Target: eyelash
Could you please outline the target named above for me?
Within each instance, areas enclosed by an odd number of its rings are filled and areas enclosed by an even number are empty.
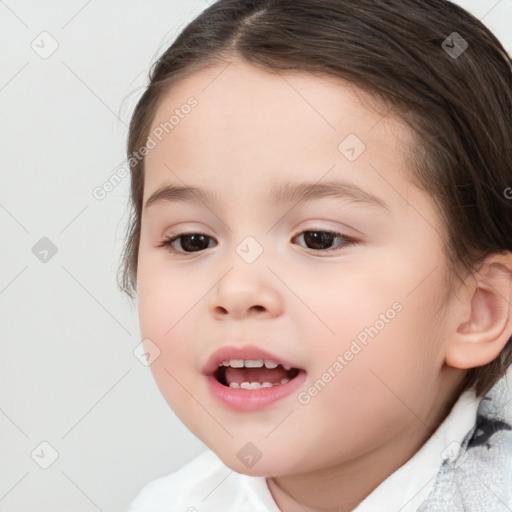
[[[313,249],[305,248],[317,252],[324,252],[331,253],[347,247],[355,245],[359,241],[353,238],[348,237],[338,232],[328,230],[314,229],[308,229],[300,232],[292,238],[295,238],[305,233],[325,233],[332,235],[336,238],[340,238],[345,242],[337,248],[323,249]],[[174,242],[183,237],[193,235],[202,235],[211,239],[213,238],[201,233],[189,232],[187,233],[172,233],[164,238],[157,247],[163,247],[171,253],[180,254],[193,254],[202,252],[203,250],[187,252],[179,250],[173,247]]]

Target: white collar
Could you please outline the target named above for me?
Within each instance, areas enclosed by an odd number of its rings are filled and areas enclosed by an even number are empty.
[[[355,512],[382,512],[384,506],[386,511],[405,512],[416,512],[430,492],[444,459],[454,460],[458,453],[463,440],[467,434],[475,426],[478,406],[481,400],[476,398],[474,390],[469,390],[462,393],[448,415],[439,427],[418,451],[411,458],[384,481],[352,511]]]

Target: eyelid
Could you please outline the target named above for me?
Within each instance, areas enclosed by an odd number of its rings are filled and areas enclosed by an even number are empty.
[[[297,232],[299,234],[305,231],[322,231],[333,232],[351,239],[358,239],[363,237],[363,233],[360,231],[354,228],[344,224],[331,227],[327,226],[323,226],[319,223],[328,221],[315,221],[318,222],[313,224],[307,223],[306,226],[302,226]]]

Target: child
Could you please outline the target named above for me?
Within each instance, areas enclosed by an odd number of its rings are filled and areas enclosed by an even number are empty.
[[[130,504],[131,512],[291,512],[506,511],[512,508],[512,391],[505,375],[512,360],[512,61],[496,38],[475,18],[447,0],[218,0],[190,23],[151,69],[150,83],[133,113],[128,140],[133,213],[124,254],[123,288],[132,298],[137,293],[141,332],[153,375],[166,401],[190,430],[209,448],[182,468],[147,485]]]

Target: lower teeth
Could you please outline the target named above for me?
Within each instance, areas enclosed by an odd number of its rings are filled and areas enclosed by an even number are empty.
[[[269,382],[262,382],[264,383],[256,382],[244,382],[240,383],[232,382],[229,385],[230,388],[254,389],[269,387],[272,387],[278,385],[286,384],[290,380],[287,378],[283,378],[279,383],[273,384]]]

